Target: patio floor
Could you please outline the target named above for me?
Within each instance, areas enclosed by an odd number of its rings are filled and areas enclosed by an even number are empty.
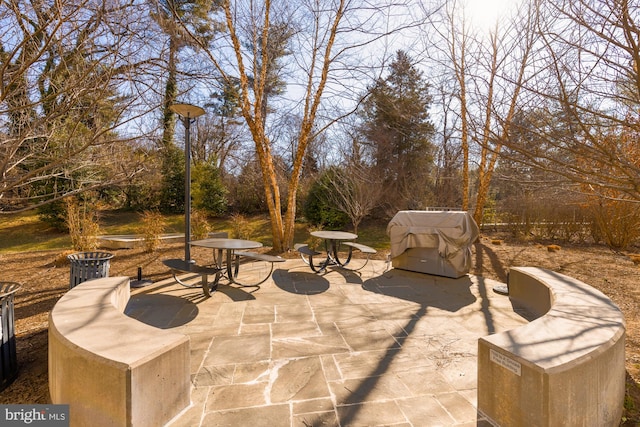
[[[221,286],[211,298],[204,300],[201,289],[181,287],[172,279],[133,290],[127,314],[143,322],[189,335],[191,340],[192,404],[171,426],[288,426],[489,426],[488,422],[478,418],[475,406],[477,395],[476,370],[477,338],[509,329],[528,322],[511,307],[508,297],[493,292],[494,281],[475,276],[453,279],[393,269],[387,270],[385,261],[372,261],[359,274],[336,269],[317,276],[299,259],[277,264],[271,278],[257,289]],[[259,273],[243,269],[241,275]]]

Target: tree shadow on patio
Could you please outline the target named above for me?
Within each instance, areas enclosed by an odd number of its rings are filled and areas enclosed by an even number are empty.
[[[394,338],[398,345],[393,345],[389,347],[375,368],[357,388],[352,390],[344,405],[339,408],[338,412],[341,425],[349,425],[357,421],[358,414],[370,393],[376,388],[378,382],[386,372],[390,370],[392,364],[409,338],[418,330],[424,331],[425,324],[418,325],[427,314],[430,308],[452,312],[456,312],[475,303],[477,299],[472,293],[470,289],[473,283],[468,276],[457,279],[427,275],[394,269],[376,277],[367,280],[363,283],[362,288],[371,292],[380,294],[419,304],[416,310],[402,327],[404,334],[396,334]],[[393,310],[389,310],[388,314],[391,319],[394,315]]]
[[[425,307],[433,307],[454,312],[475,302],[476,298],[470,291],[472,280],[466,275],[457,279],[412,272],[398,269],[392,269],[379,276],[374,277],[365,281],[362,286],[364,290],[398,298],[404,300],[421,304]]]

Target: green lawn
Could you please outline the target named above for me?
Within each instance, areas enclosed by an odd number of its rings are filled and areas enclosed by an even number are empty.
[[[68,234],[56,230],[39,220],[35,212],[18,213],[0,216],[0,254],[5,253],[27,252],[58,249],[63,250],[71,249],[71,241]],[[249,238],[260,242],[266,246],[272,246],[272,233],[268,215],[258,215],[240,220],[234,217],[216,218],[208,220],[214,231],[226,231],[233,237],[240,221],[248,234]],[[141,215],[135,212],[114,210],[101,212],[100,217],[101,234],[139,234],[142,228]],[[358,232],[358,242],[371,246],[380,251],[390,248],[389,239],[385,231],[386,223],[368,223],[361,226]],[[164,215],[167,222],[166,233],[179,233],[184,231],[184,215]],[[296,223],[294,243],[304,242],[311,243],[308,224],[302,223]]]
[[[61,233],[53,229],[39,220],[37,215],[31,212],[26,213],[6,215],[0,216],[0,253],[22,252],[53,249],[66,248],[70,247],[71,243],[70,237],[65,233]]]
[[[31,252],[31,251],[61,249],[59,250],[71,249],[71,240],[68,233],[58,231],[40,220],[34,211],[0,216],[0,253]],[[101,234],[135,234],[140,232],[141,222],[141,217],[138,213],[126,211],[107,211],[100,214],[100,220]],[[166,218],[168,225],[166,232],[170,233],[183,231],[184,224],[183,217],[178,215],[168,215]]]

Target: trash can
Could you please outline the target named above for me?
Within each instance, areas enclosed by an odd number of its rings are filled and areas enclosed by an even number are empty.
[[[14,294],[18,291],[21,286],[20,284],[11,282],[0,282],[0,330],[2,338],[0,354],[0,392],[7,387],[14,381],[18,373],[15,332],[14,307]]]
[[[114,255],[107,252],[82,252],[73,254],[67,256],[70,262],[70,289],[85,281],[97,278],[109,277],[110,260]]]

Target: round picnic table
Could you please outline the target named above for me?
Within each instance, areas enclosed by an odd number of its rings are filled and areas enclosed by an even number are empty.
[[[195,246],[209,248],[214,250],[214,261],[217,267],[220,271],[224,271],[223,262],[223,252],[225,252],[224,262],[226,265],[226,278],[232,283],[240,284],[235,281],[239,270],[239,262],[238,257],[235,257],[235,251],[240,250],[255,249],[263,246],[262,243],[243,239],[221,238],[211,238],[209,239],[198,240],[189,242],[190,245]],[[219,275],[217,275],[215,285],[219,280]]]
[[[326,259],[320,265],[319,271],[324,271],[328,265],[336,265],[340,267],[344,267],[351,261],[351,250],[346,260],[342,261],[339,258],[339,252],[340,242],[344,241],[355,240],[358,236],[353,233],[340,231],[322,230],[314,231],[310,233],[313,236],[324,240],[325,242]],[[315,268],[311,262],[311,267],[315,272]]]

